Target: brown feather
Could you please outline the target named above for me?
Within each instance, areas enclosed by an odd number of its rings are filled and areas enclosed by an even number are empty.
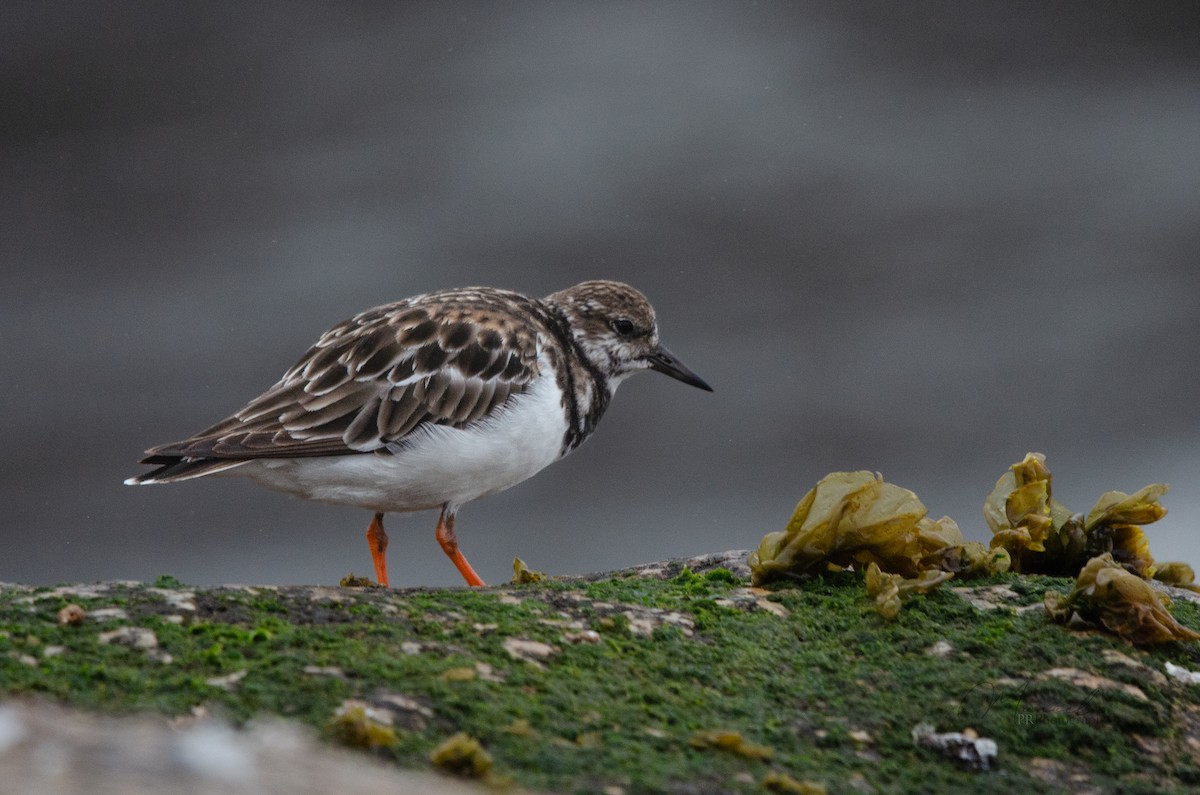
[[[515,294],[465,290],[452,294],[431,294],[368,310],[330,329],[277,383],[233,415],[190,438],[148,450],[145,462],[169,466],[182,459],[239,459],[338,455],[388,449],[428,422],[460,427],[480,420],[524,389],[537,374],[537,333],[504,314],[504,300],[538,312],[536,303]],[[456,308],[446,311],[436,303],[450,299]]]
[[[377,394],[363,405],[342,436],[344,443],[349,449],[360,451],[370,451],[383,446],[382,438],[379,432],[377,418],[381,400]]]

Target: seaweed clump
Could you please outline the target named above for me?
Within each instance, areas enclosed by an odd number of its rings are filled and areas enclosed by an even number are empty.
[[[492,771],[493,761],[491,755],[486,751],[478,740],[464,732],[458,732],[441,743],[430,754],[430,762],[437,768],[445,772],[469,778],[488,779]]]
[[[1146,580],[1153,577],[1157,568],[1142,526],[1156,521],[1168,513],[1159,500],[1170,488],[1165,484],[1150,484],[1130,495],[1116,490],[1103,494],[1087,514],[1073,513],[1052,497],[1052,477],[1042,453],[1028,453],[1023,460],[1013,465],[1000,478],[984,504],[984,517],[993,534],[990,547],[1008,551],[1014,572],[1074,577],[1092,558],[1109,553],[1114,561],[1131,573]]]
[[[883,572],[878,565],[873,562],[868,565],[866,576],[866,586],[869,595],[875,598],[877,611],[886,618],[895,618],[900,611],[901,601],[915,594],[923,594],[955,576],[953,572],[932,569],[921,572],[917,577],[909,578]]]
[[[695,732],[688,742],[693,748],[702,749],[714,749],[753,759],[770,760],[774,754],[774,750],[768,747],[750,742],[738,732],[725,730],[706,730]]]
[[[748,560],[754,586],[777,580],[801,577],[832,569],[867,569],[867,584],[881,614],[889,618],[897,614],[901,597],[924,592],[955,576],[972,577],[1007,571],[1009,562],[1006,550],[989,550],[979,543],[966,543],[957,524],[947,516],[935,521],[928,518],[926,508],[914,492],[884,481],[881,475],[867,471],[830,473],[802,498],[784,530],[767,534]]]
[[[1102,495],[1087,514],[1073,513],[1052,497],[1052,476],[1042,454],[1030,452],[1001,476],[984,503],[983,515],[993,534],[989,547],[965,540],[956,522],[948,517],[932,520],[917,495],[868,471],[834,472],[821,479],[801,500],[784,530],[766,534],[748,560],[754,585],[849,569],[865,572],[865,585],[884,618],[896,618],[903,600],[914,594],[924,594],[953,578],[966,579],[1006,572],[1080,577],[1074,592],[1068,597],[1052,592],[1044,597],[1050,614],[1064,621],[1074,613],[1140,644],[1191,638],[1191,631],[1178,625],[1146,581],[1152,578],[1198,592],[1193,569],[1184,563],[1155,563],[1143,527],[1167,514],[1159,499],[1168,492],[1167,484],[1150,484],[1131,494],[1113,490]]]
[[[1144,645],[1200,639],[1200,633],[1178,623],[1168,610],[1171,600],[1117,562],[1111,554],[1106,553],[1090,560],[1080,573],[1071,592],[1065,595],[1052,589],[1044,594],[1044,602],[1048,615],[1059,623],[1067,623],[1074,618],[1088,624],[1099,625],[1135,644]]]
[[[1158,563],[1152,579],[1177,587],[1183,588],[1200,594],[1200,586],[1195,583],[1195,572],[1189,564],[1181,562]]]
[[[511,581],[512,584],[519,585],[533,584],[541,582],[547,579],[544,573],[530,569],[527,565],[521,558],[517,557],[513,562],[514,575]]]
[[[326,724],[326,731],[346,745],[354,747],[373,749],[393,747],[398,741],[398,736],[390,721],[364,702],[352,700],[343,704],[332,719]]]

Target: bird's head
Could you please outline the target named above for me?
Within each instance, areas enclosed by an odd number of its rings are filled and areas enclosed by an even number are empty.
[[[646,298],[637,290],[623,283],[612,281],[587,281],[549,296],[545,300],[562,311],[570,323],[575,339],[587,360],[606,376],[611,390],[631,374],[647,369],[653,369],[693,386],[712,392],[711,387],[660,344],[654,310]]]

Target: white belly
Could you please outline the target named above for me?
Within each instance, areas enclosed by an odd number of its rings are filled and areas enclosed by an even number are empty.
[[[246,476],[266,487],[316,501],[362,507],[377,512],[405,512],[438,508],[447,502],[453,510],[463,503],[502,491],[534,475],[559,457],[567,424],[551,368],[543,366],[543,376],[496,415],[465,429],[429,425],[415,433],[401,451],[386,456],[369,453],[290,459],[256,459],[227,472],[231,476]]]

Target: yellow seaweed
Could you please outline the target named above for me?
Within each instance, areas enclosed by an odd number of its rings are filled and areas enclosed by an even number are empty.
[[[527,565],[521,558],[517,557],[513,562],[514,575],[511,581],[512,584],[529,584],[541,582],[546,579],[546,575],[541,572],[529,569]]]
[[[1130,572],[1147,579],[1154,574],[1154,563],[1142,525],[1157,521],[1167,513],[1158,500],[1169,490],[1165,484],[1151,484],[1131,494],[1112,490],[1102,495],[1087,515],[1073,513],[1052,497],[1052,476],[1041,453],[1028,453],[1022,461],[1013,465],[1002,475],[985,501],[983,512],[985,520],[992,531],[991,548],[1005,550],[1010,554],[1012,571],[1074,577],[1089,559],[1110,551],[1115,560]]]
[[[1110,491],[1101,496],[1087,517],[1086,525],[1089,529],[1102,522],[1114,525],[1140,525],[1152,523],[1166,515],[1167,511],[1158,501],[1169,490],[1166,484],[1150,484],[1131,495],[1118,491]]]
[[[831,565],[842,568],[876,563],[883,570],[914,577],[922,571],[922,560],[948,546],[963,544],[962,534],[952,519],[945,517],[935,522],[926,518],[927,509],[913,492],[882,480],[876,472],[834,472],[823,478],[800,502],[784,530],[766,534],[749,560],[753,584],[760,585],[775,579],[820,571]]]
[[[1170,585],[1200,593],[1200,588],[1195,581],[1195,572],[1189,564],[1182,562],[1157,563],[1153,578]]]
[[[436,767],[446,772],[466,777],[481,779],[487,778],[491,770],[493,762],[491,757],[478,740],[463,732],[458,732],[439,744],[430,754],[430,761]]]
[[[872,562],[868,566],[866,574],[866,586],[869,594],[875,598],[877,611],[885,618],[895,618],[899,613],[901,601],[915,594],[923,594],[955,576],[952,572],[931,569],[922,572],[914,578],[906,578],[900,575],[883,572],[878,565]]]
[[[878,473],[861,471],[830,473],[803,497],[784,530],[767,534],[749,560],[754,586],[778,579],[847,568],[866,571],[867,586],[881,615],[891,618],[899,612],[901,600],[914,593],[924,593],[957,575],[963,578],[988,575],[1009,570],[1010,560],[1006,550],[990,550],[976,542],[966,543],[956,522],[947,516],[935,521],[926,516],[927,510],[914,492],[884,481]]]
[[[745,739],[739,732],[724,730],[708,730],[695,732],[688,742],[692,747],[700,749],[715,749],[731,753],[748,758],[767,760],[773,758],[774,752],[771,748],[753,743]]]
[[[349,746],[371,749],[392,747],[398,742],[398,736],[392,725],[378,715],[367,704],[359,702],[347,702],[326,725],[326,731],[343,743]]]
[[[1143,645],[1200,639],[1200,633],[1178,623],[1168,610],[1170,599],[1152,588],[1147,582],[1116,562],[1111,554],[1106,553],[1090,560],[1079,573],[1073,590],[1065,595],[1056,591],[1047,591],[1043,598],[1047,613],[1055,620],[1065,624],[1074,614],[1086,622],[1099,625],[1138,645]]]

